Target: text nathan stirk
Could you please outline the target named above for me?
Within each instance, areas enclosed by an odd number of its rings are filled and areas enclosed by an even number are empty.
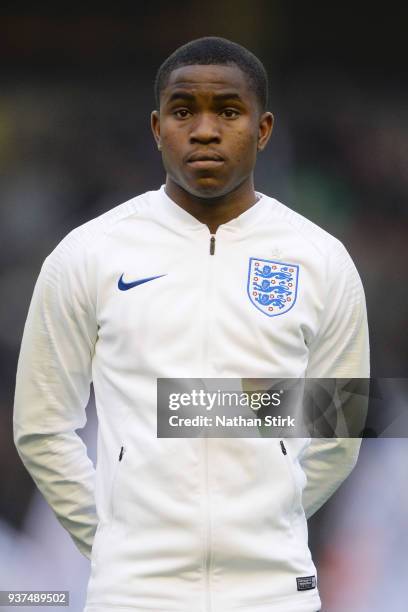
[[[259,427],[263,426],[276,427],[295,427],[295,419],[291,417],[272,416],[268,415],[263,419],[246,417],[241,415],[236,415],[232,417],[228,417],[224,415],[218,415],[214,418],[209,416],[197,415],[194,417],[179,417],[173,414],[169,419],[170,426],[176,427],[180,427],[184,426],[189,427],[211,427],[214,423],[216,427]]]

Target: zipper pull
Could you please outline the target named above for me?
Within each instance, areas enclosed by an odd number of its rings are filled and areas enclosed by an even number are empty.
[[[122,446],[120,450],[119,459],[119,461],[121,461],[123,457],[124,453],[124,447]]]
[[[214,255],[215,253],[215,235],[211,235],[210,242],[210,255]]]
[[[281,440],[280,439],[280,444],[283,455],[287,455],[287,451],[283,441]]]

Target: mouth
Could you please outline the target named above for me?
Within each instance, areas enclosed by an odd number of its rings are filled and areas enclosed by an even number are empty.
[[[213,152],[204,153],[196,152],[189,156],[186,161],[189,166],[199,169],[204,169],[217,168],[225,163],[223,157],[217,153]]]

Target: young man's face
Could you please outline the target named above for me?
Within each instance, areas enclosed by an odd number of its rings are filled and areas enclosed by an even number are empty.
[[[272,129],[273,118],[270,113],[261,113],[258,100],[245,74],[236,65],[192,65],[178,68],[171,73],[167,84],[161,94],[160,111],[152,112],[152,130],[163,156],[163,162],[168,178],[191,195],[202,198],[217,198],[228,194],[247,180],[251,180],[257,152],[265,147]]]

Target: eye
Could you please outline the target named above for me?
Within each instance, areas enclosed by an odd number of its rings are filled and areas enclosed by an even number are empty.
[[[227,108],[223,110],[221,114],[226,118],[229,119],[234,119],[239,117],[240,116],[240,112],[238,110],[231,108]]]
[[[184,108],[180,109],[178,109],[173,112],[174,116],[179,119],[186,119],[191,114],[189,110]]]

